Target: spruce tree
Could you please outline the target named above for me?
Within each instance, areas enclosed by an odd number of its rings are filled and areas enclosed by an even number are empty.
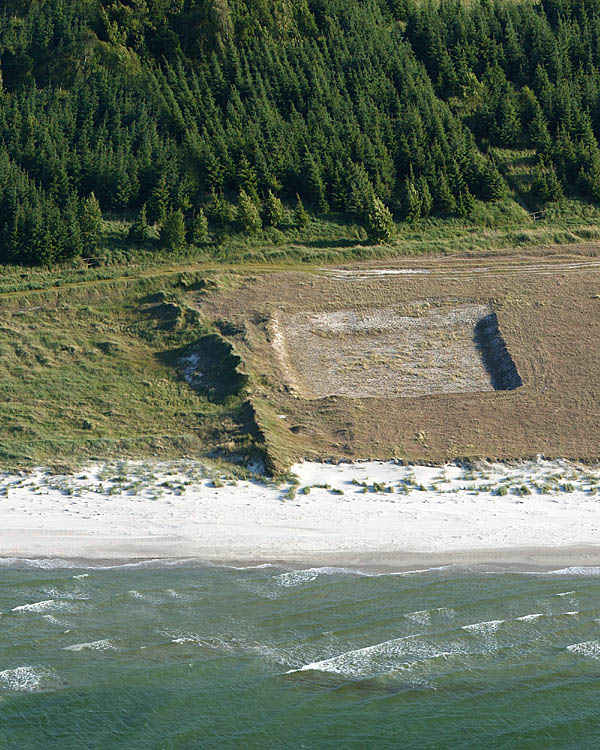
[[[389,210],[381,200],[377,197],[373,196],[367,217],[367,230],[369,238],[378,242],[388,242],[393,236],[395,227],[393,219]]]
[[[310,219],[308,212],[305,209],[301,199],[299,195],[296,195],[297,202],[294,211],[294,219],[296,226],[302,229],[309,225]]]
[[[246,234],[254,234],[261,229],[262,224],[258,208],[254,202],[246,192],[242,189],[239,194],[238,209],[238,217],[243,229]]]
[[[280,227],[284,220],[284,209],[281,200],[273,194],[271,190],[269,190],[264,205],[264,222],[266,226]]]
[[[457,206],[457,212],[460,217],[465,218],[471,215],[475,206],[475,199],[466,185],[459,195],[456,202]]]
[[[504,196],[506,192],[506,185],[497,167],[492,161],[488,160],[482,167],[479,176],[479,187],[478,196],[484,200],[493,200],[498,199]]]
[[[427,180],[423,175],[417,180],[417,188],[419,193],[421,206],[421,215],[425,217],[429,216],[433,207],[433,198]]]
[[[456,201],[452,192],[449,186],[445,171],[440,171],[434,184],[434,204],[436,209],[443,215],[451,215],[456,209]]]
[[[421,213],[421,196],[414,180],[415,179],[405,178],[402,194],[402,206],[405,219],[409,222],[414,221],[420,217]]]
[[[158,179],[152,192],[148,208],[148,216],[151,222],[157,223],[162,226],[165,222],[168,214],[171,201],[169,191],[167,185],[165,172],[163,172]]]
[[[150,238],[150,229],[147,220],[146,207],[145,203],[141,208],[135,221],[130,228],[128,234],[128,239],[135,244],[145,244]]]
[[[95,249],[97,245],[102,225],[102,215],[99,203],[93,191],[81,204],[80,217],[81,240],[84,248],[84,252]]]
[[[302,177],[305,187],[305,191],[310,200],[316,205],[321,213],[325,213],[328,209],[325,192],[325,187],[320,170],[313,156],[307,151],[301,166]]]
[[[207,208],[207,212],[208,216],[212,222],[222,228],[235,219],[235,212],[230,204],[227,202],[222,194],[212,190]]]
[[[185,223],[182,211],[178,209],[169,213],[163,225],[160,230],[159,241],[161,248],[170,251],[176,251],[184,248],[186,244],[186,240]]]
[[[242,155],[239,162],[237,174],[238,182],[240,189],[245,191],[256,204],[259,200],[258,195],[258,180],[256,170],[251,165],[248,159],[245,155]]]
[[[559,200],[564,196],[562,186],[552,163],[547,164],[541,157],[534,171],[534,177],[531,188],[531,193],[542,203],[554,202]]]
[[[199,245],[207,241],[209,237],[208,222],[204,211],[201,207],[194,215],[191,221],[188,235],[189,243],[193,245]]]

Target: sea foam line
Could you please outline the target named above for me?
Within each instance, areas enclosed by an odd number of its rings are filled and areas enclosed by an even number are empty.
[[[80,643],[64,647],[62,650],[76,652],[84,650],[117,650],[116,646],[108,639],[102,639],[96,641]]]

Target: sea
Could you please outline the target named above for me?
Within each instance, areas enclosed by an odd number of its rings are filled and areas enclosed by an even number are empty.
[[[208,565],[194,560],[80,567],[63,561],[5,560],[0,565],[0,749],[5,750],[266,748],[351,749],[390,748],[579,749],[600,747],[600,568],[572,568],[534,573],[453,566],[401,573],[319,567],[293,569],[269,565],[242,567]]]

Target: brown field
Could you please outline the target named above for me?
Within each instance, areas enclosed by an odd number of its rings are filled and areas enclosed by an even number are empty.
[[[557,252],[495,255],[487,258],[409,259],[382,264],[339,269],[268,272],[245,276],[237,289],[198,294],[197,305],[203,317],[216,321],[241,358],[250,378],[251,399],[275,463],[280,469],[299,457],[340,458],[391,458],[438,461],[466,457],[513,459],[541,454],[587,460],[600,458],[600,263],[591,252]],[[503,344],[492,364],[477,333],[482,321],[497,321]],[[505,358],[512,373],[507,386],[493,369]]]

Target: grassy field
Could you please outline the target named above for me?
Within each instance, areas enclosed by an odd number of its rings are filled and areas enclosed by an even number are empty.
[[[243,377],[236,372],[237,362],[217,332],[186,305],[180,277],[174,277],[165,291],[164,278],[5,298],[0,301],[2,320],[0,327],[0,461],[4,466],[51,465],[76,465],[89,458],[150,456],[171,457],[239,454],[248,458],[259,449],[252,435],[254,425],[243,395]],[[212,375],[192,389],[189,384],[190,358],[197,350],[202,354],[191,359]]]

